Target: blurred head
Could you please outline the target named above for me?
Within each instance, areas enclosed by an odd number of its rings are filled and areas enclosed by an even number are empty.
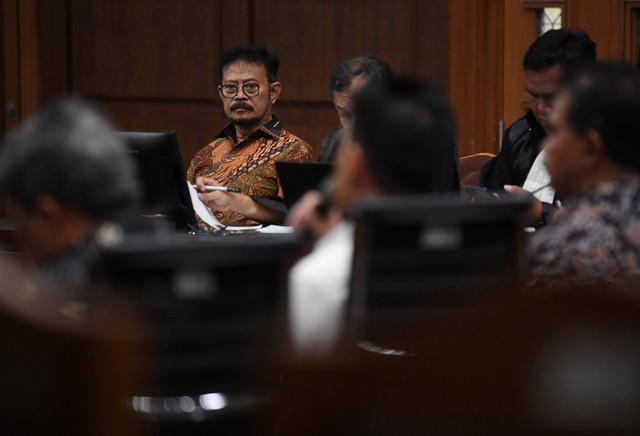
[[[640,134],[640,71],[632,65],[613,62],[603,62],[568,69],[559,85],[557,101],[551,116],[551,130],[544,144],[547,155],[546,163],[554,187],[562,197],[570,196],[595,183],[626,173],[640,173],[640,148],[638,144]]]
[[[585,32],[578,30],[559,29],[549,31],[538,37],[525,53],[523,63],[526,79],[526,89],[529,96],[530,106],[535,117],[546,132],[548,128],[548,118],[552,107],[553,99],[557,91],[557,87],[564,68],[576,64],[594,62],[596,58],[596,45]]]
[[[281,90],[281,84],[276,79],[279,66],[279,58],[262,47],[250,45],[244,45],[231,48],[225,51],[220,58],[219,67],[220,78],[219,93],[226,115],[234,125],[257,129],[270,120],[272,115],[272,105],[276,102]]]
[[[367,194],[387,194],[444,192],[449,190],[450,172],[453,166],[452,162],[455,131],[453,117],[447,101],[439,90],[428,84],[406,79],[392,81],[385,85],[369,85],[362,89],[354,98],[355,118],[352,130],[348,134],[348,140],[338,156],[336,172],[336,199],[345,210],[349,210],[357,198]]]
[[[76,226],[78,237],[93,226],[134,206],[139,198],[135,168],[135,164],[127,153],[124,145],[114,132],[109,122],[95,110],[82,101],[72,98],[64,98],[45,106],[7,136],[0,152],[0,188],[7,196],[7,204],[28,249],[39,258],[43,247],[57,237],[62,238],[64,232],[57,225]]]
[[[330,76],[330,93],[338,114],[342,127],[346,129],[350,128],[353,121],[353,106],[352,99],[355,93],[364,86],[371,83],[383,84],[389,82],[392,77],[392,71],[388,63],[378,56],[373,56],[368,55],[350,58],[337,65]]]

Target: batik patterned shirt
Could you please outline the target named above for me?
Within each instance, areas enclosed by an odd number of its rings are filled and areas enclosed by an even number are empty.
[[[640,274],[640,177],[625,177],[600,184],[570,198],[564,204],[564,210],[558,213],[550,225],[538,231],[531,239],[527,251],[531,275],[530,286],[548,288],[558,285],[571,285],[590,284],[596,281],[603,283],[615,284],[626,278]]]
[[[194,184],[197,177],[201,176],[215,179],[223,186],[239,188],[243,194],[249,195],[256,199],[260,197],[283,197],[282,189],[276,173],[275,162],[280,161],[312,161],[312,150],[309,144],[282,128],[277,118],[273,116],[269,122],[240,142],[236,142],[234,125],[230,124],[217,135],[215,140],[197,152],[190,164],[187,174],[188,180]],[[215,211],[216,218],[223,224],[253,225],[257,223],[233,211],[223,212]]]

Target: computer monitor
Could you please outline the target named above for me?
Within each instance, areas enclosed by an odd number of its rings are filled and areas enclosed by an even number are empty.
[[[290,208],[309,190],[318,189],[326,178],[331,175],[334,165],[329,163],[307,162],[279,161],[275,163],[276,169],[282,188],[286,205]]]
[[[143,196],[143,215],[166,217],[170,221],[175,222],[176,229],[186,229],[188,224],[195,224],[196,220],[187,185],[186,174],[175,131],[120,130],[116,133],[124,139],[130,152],[137,163]]]

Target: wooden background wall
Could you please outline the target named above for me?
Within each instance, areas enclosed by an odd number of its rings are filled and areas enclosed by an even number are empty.
[[[18,11],[16,32],[22,44],[28,42],[31,49],[19,59],[21,67],[21,97],[19,117],[23,117],[54,96],[64,93],[80,94],[101,105],[121,129],[176,129],[185,162],[189,161],[196,151],[211,140],[227,122],[217,95],[218,59],[223,50],[236,44],[256,43],[276,52],[281,59],[279,79],[283,84],[283,92],[274,110],[286,128],[309,142],[318,153],[321,137],[339,125],[328,91],[328,77],[335,65],[346,58],[361,54],[379,54],[388,61],[397,73],[432,79],[448,89],[448,0],[384,0],[108,0],[3,0],[5,8],[13,4]]]
[[[640,9],[639,1],[615,0],[180,0],[2,0],[0,25],[2,62],[0,98],[15,105],[16,114],[2,117],[0,133],[4,133],[51,98],[66,93],[82,94],[104,108],[120,128],[177,130],[185,163],[227,123],[215,90],[218,83],[217,60],[224,49],[240,43],[259,43],[278,53],[282,61],[279,77],[284,89],[275,111],[285,127],[308,141],[318,151],[321,137],[339,124],[328,94],[328,77],[335,64],[349,57],[365,53],[378,54],[387,59],[396,73],[435,81],[448,93],[458,122],[458,142],[461,156],[482,151],[498,152],[501,120],[507,126],[526,111],[524,75],[520,66],[524,52],[537,33],[536,10],[547,5],[565,8],[565,26],[585,28],[598,44],[599,58],[619,58],[629,53],[635,13]]]

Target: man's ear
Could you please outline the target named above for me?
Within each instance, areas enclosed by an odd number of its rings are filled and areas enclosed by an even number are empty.
[[[275,104],[281,92],[282,87],[280,82],[272,82],[270,85],[270,100],[271,104]]]
[[[66,219],[66,209],[62,203],[54,197],[48,194],[41,194],[35,199],[34,206],[34,212],[37,213],[44,222],[56,223]]]
[[[592,128],[588,128],[585,132],[584,137],[584,146],[583,153],[585,160],[585,166],[588,170],[598,165],[610,160],[607,151],[606,147],[599,132]]]
[[[351,153],[350,158],[352,161],[351,169],[353,173],[353,177],[357,185],[364,190],[370,190],[375,185],[370,169],[369,162],[364,149],[359,143],[354,143],[351,149]]]

